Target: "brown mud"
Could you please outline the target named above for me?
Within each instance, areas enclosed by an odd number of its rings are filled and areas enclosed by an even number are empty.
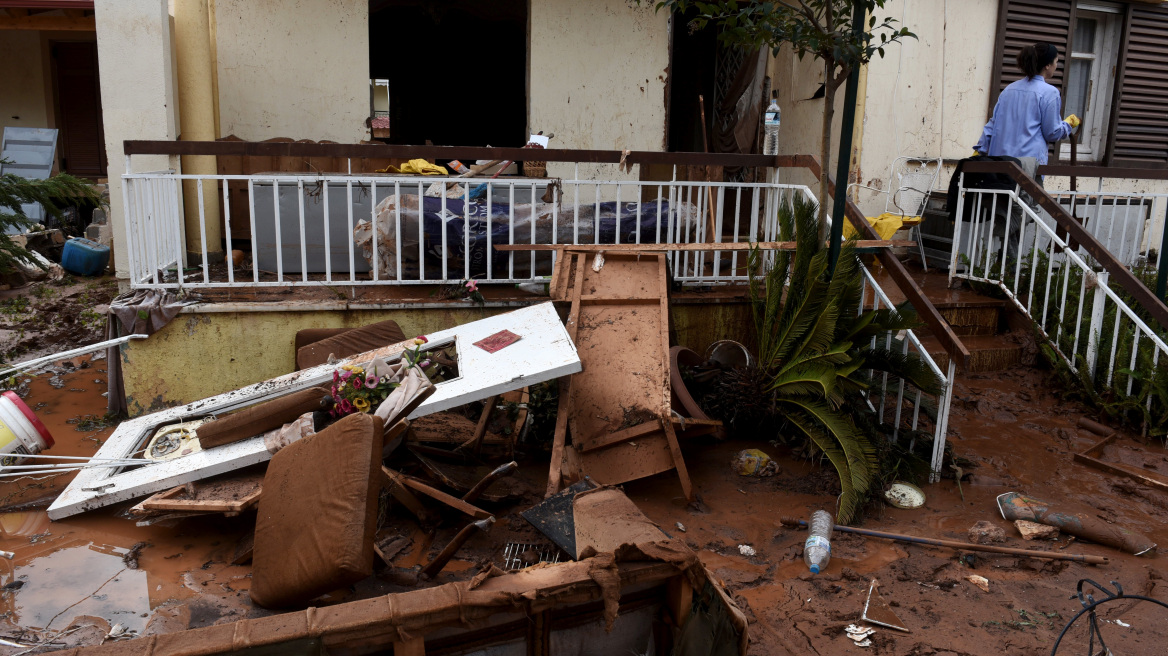
[[[106,323],[105,308],[118,293],[118,283],[113,276],[93,278],[76,278],[68,274],[60,281],[35,283],[16,289],[0,291],[0,360],[7,361],[31,359],[102,341],[105,335]]]
[[[780,516],[808,517],[813,509],[832,507],[839,488],[833,472],[757,441],[697,439],[681,444],[701,503],[688,505],[672,472],[624,485],[629,497],[667,533],[685,539],[748,615],[752,654],[999,655],[1048,654],[1063,626],[1082,608],[1073,595],[1078,580],[1119,581],[1126,592],[1168,600],[1161,551],[1141,558],[1082,541],[1025,542],[996,509],[994,497],[1011,489],[1056,504],[1073,504],[1168,545],[1168,494],[1074,463],[1072,457],[1101,438],[1075,425],[1086,409],[1053,396],[1042,371],[1020,369],[1002,374],[962,376],[955,390],[949,437],[955,454],[973,463],[959,490],[953,478],[921,487],[929,498],[922,509],[903,510],[880,504],[868,508],[863,528],[964,541],[968,528],[983,519],[1005,530],[1008,546],[1107,556],[1111,564],[1096,566],[906,544],[846,534],[833,535],[831,563],[823,574],[811,576],[802,560],[803,531],[781,527]],[[50,523],[42,509],[65,486],[66,475],[51,480],[0,484],[0,504],[40,501],[40,508],[0,513],[0,549],[16,552],[15,560],[0,562],[0,636],[36,638],[73,626],[93,625],[58,638],[64,644],[97,644],[115,623],[144,634],[174,631],[269,614],[248,598],[251,565],[230,565],[237,544],[254,526],[254,515],[196,517],[172,526],[139,527],[123,516],[128,504]],[[57,375],[66,385],[57,390],[44,375],[29,382],[27,399],[58,440],[53,453],[91,456],[112,429],[95,420],[104,412],[104,361]],[[427,501],[427,507],[442,514],[442,524],[428,533],[402,508],[390,506],[380,521],[379,544],[393,547],[393,567],[314,602],[318,606],[417,588],[412,568],[431,559],[470,518]],[[547,477],[546,455],[525,459],[515,478],[528,492],[517,503],[480,504],[499,518],[491,532],[474,536],[429,586],[466,578],[488,565],[502,566],[504,547],[517,542],[527,564],[548,544],[518,513],[538,502]],[[1168,636],[1168,612],[1150,604],[1124,601],[1104,608],[1101,625],[1114,654],[1159,654]],[[881,593],[912,633],[877,627],[869,649],[854,647],[843,628],[859,619],[871,579],[878,579]],[[1168,473],[1168,454],[1161,445],[1122,433],[1103,456],[1154,472]],[[740,477],[731,468],[732,457],[742,448],[761,448],[779,460],[780,474],[767,478]],[[1085,654],[1086,624],[1081,619],[1058,654]],[[988,594],[965,579],[973,573],[989,579]],[[425,475],[407,461],[395,464],[408,474]],[[138,570],[127,567],[138,544]],[[742,555],[740,544],[753,548],[754,555]],[[0,646],[0,655],[21,650]]]

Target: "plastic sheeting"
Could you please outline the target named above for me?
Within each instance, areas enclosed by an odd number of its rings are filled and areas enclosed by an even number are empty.
[[[491,279],[510,278],[512,255],[515,279],[550,274],[550,255],[542,254],[537,260],[537,271],[532,273],[529,254],[495,251],[493,245],[514,243],[561,244],[584,243],[652,243],[680,240],[668,238],[679,233],[681,241],[695,241],[699,210],[689,203],[672,204],[666,199],[637,202],[606,202],[596,203],[581,202],[578,209],[547,203],[517,204],[491,203],[489,216],[487,202],[466,202],[461,199],[423,197],[420,208],[418,195],[391,195],[376,206],[376,259],[374,255],[374,227],[362,220],[354,229],[354,238],[366,260],[382,279],[418,280],[423,256],[425,280],[483,278]],[[443,234],[448,268],[443,272]]]

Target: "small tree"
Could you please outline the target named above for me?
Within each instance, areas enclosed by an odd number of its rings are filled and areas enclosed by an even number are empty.
[[[906,28],[896,29],[894,19],[888,16],[879,21],[873,14],[877,8],[883,9],[886,0],[784,0],[770,1],[748,0],[659,0],[656,4],[657,11],[666,8],[682,13],[692,9],[697,13],[690,23],[695,30],[712,23],[720,29],[719,38],[725,42],[750,47],[768,47],[775,56],[784,44],[789,44],[800,60],[809,54],[823,62],[825,107],[822,125],[820,200],[819,219],[821,236],[826,237],[828,185],[831,157],[831,138],[836,92],[855,68],[869,61],[876,54],[884,56],[886,46],[906,38],[917,38]],[[850,17],[856,3],[862,5],[870,17],[865,30],[853,31]]]
[[[66,174],[60,174],[44,180],[27,179],[13,174],[0,175],[0,273],[9,273],[15,268],[16,260],[22,260],[43,268],[39,262],[29,251],[13,241],[10,235],[6,234],[9,228],[27,229],[33,223],[22,210],[23,205],[37,203],[43,206],[49,216],[59,218],[62,213],[61,206],[64,201],[100,205],[101,198],[89,183]]]

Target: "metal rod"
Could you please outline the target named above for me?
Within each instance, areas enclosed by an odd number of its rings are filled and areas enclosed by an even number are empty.
[[[1057,553],[987,545],[966,542],[914,536],[855,528],[842,525],[834,525],[835,531],[904,542],[946,547],[965,550],[1016,555],[1045,559],[1074,561],[1103,565],[1109,564],[1109,558],[1101,556]],[[782,525],[790,527],[807,527],[807,521],[784,517],[779,520]]]
[[[42,365],[52,363],[64,359],[92,352],[126,343],[134,339],[146,339],[148,335],[133,334],[66,351],[16,364],[11,367],[0,372],[0,376],[6,376],[16,372],[37,368]]]

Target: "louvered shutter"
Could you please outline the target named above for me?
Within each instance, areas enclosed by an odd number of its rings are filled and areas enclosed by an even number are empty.
[[[1070,0],[1001,0],[995,49],[995,56],[987,117],[991,115],[999,94],[1009,84],[1023,76],[1016,63],[1016,57],[1021,48],[1041,41],[1055,44],[1059,49],[1061,62],[1069,50],[1074,11],[1074,3]],[[1064,91],[1064,66],[1060,65],[1053,78],[1046,81]]]
[[[1130,25],[1125,35],[1125,52],[1117,72],[1120,78],[1118,82],[1119,96],[1109,150],[1109,164],[1117,167],[1168,168],[1168,7],[1131,5]]]

